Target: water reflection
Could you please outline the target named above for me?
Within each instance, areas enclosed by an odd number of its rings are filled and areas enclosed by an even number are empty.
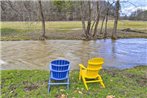
[[[43,69],[47,70],[48,69],[48,65],[51,60],[60,58],[67,59],[71,61],[71,68],[74,69],[79,69],[78,64],[80,63],[87,64],[87,60],[93,57],[101,57],[105,58],[105,64],[102,66],[105,68],[115,67],[120,69],[129,68],[139,65],[147,65],[147,39],[120,39],[115,41],[108,39],[106,40],[87,41],[75,40],[57,40],[37,41],[3,41],[1,42],[2,46],[1,51],[2,60],[1,61],[6,63],[2,63],[1,68],[2,69]]]

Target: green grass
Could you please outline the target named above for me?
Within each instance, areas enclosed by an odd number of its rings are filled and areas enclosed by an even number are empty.
[[[106,86],[106,88],[105,89],[101,87],[98,83],[95,83],[89,84],[89,91],[86,91],[84,86],[82,82],[78,80],[78,71],[71,71],[70,74],[70,89],[68,90],[67,91],[65,86],[51,86],[51,90],[50,94],[47,93],[47,89],[48,77],[49,72],[48,71],[40,70],[2,70],[1,73],[1,97],[6,98],[67,98],[65,97],[72,98],[106,98],[106,96],[111,95],[115,96],[115,98],[146,98],[147,96],[146,92],[147,90],[147,67],[143,66],[142,67],[138,67],[130,69],[122,70],[111,69],[107,70],[102,70],[100,73],[103,79]]]
[[[41,30],[41,22],[0,22],[1,26],[0,28],[1,30],[1,40],[29,40],[33,39],[34,40],[39,38]],[[82,35],[82,25],[80,21],[57,21],[53,22],[46,22],[46,35],[47,35],[49,39],[72,39],[71,35],[76,34],[76,36],[80,36],[81,33]],[[127,28],[132,28],[130,29],[141,31],[147,33],[147,28],[146,30],[147,24],[147,22],[143,21],[134,21],[121,20],[118,24],[118,30],[121,30]],[[144,37],[144,34],[139,34],[135,33],[131,34],[123,34],[123,35],[120,33],[119,32],[120,37],[130,37],[134,37],[136,35],[135,37],[139,37]],[[108,31],[112,31],[113,26],[113,22],[111,19],[108,23]],[[62,36],[63,37],[57,37],[54,35],[60,35]],[[63,36],[64,34],[68,34],[65,36]],[[83,39],[81,38],[76,38],[79,39]],[[100,24],[98,25],[101,25],[101,21]],[[110,33],[112,32],[107,32]]]
[[[21,29],[27,29],[25,28],[32,29],[41,29],[41,22],[1,22],[1,28],[6,28]],[[56,21],[52,22],[46,22],[46,26],[48,30],[50,28],[59,29],[68,29],[81,28],[82,26],[80,21]],[[147,22],[145,21],[133,21],[121,20],[120,22],[119,20],[118,27],[118,28],[122,29],[123,28],[132,28],[136,29],[134,28],[138,29],[136,28],[141,29],[146,28],[147,24]],[[112,28],[113,26],[113,22],[111,19],[108,23],[108,28]]]

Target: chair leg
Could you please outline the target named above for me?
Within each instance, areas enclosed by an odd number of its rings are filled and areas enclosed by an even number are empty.
[[[81,80],[81,72],[79,72],[79,80]]]
[[[98,79],[101,80],[100,84],[101,84],[104,89],[105,87],[105,86],[102,79],[100,75],[98,75]]]
[[[101,84],[104,89],[105,87],[105,86],[102,80],[100,83]]]
[[[50,84],[51,80],[49,78],[49,80],[48,84],[49,82],[48,87],[48,94],[50,91]]]
[[[48,86],[48,94],[50,91],[50,83]]]
[[[69,84],[67,84],[67,89],[69,89]],[[69,79],[67,79],[67,83],[69,83]]]
[[[88,89],[88,85],[87,87],[86,79],[82,76],[83,81],[86,88],[87,91]]]
[[[67,89],[69,89],[69,84],[67,84]]]

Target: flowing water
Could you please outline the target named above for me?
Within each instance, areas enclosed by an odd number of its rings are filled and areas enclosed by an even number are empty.
[[[102,40],[91,41],[73,40],[56,40],[36,41],[1,41],[1,59],[0,61],[2,70],[9,69],[39,69],[48,70],[48,65],[51,60],[55,59],[59,59],[61,58],[70,60],[71,64],[71,69],[79,69],[79,68],[78,64],[81,63],[85,65],[86,67],[87,61],[87,60],[93,57],[101,57],[105,58],[105,62],[103,65],[104,68],[117,68],[121,69],[130,68],[140,65],[144,65],[147,66],[147,39],[144,39],[141,38],[137,39],[121,39],[114,41],[110,39]]]

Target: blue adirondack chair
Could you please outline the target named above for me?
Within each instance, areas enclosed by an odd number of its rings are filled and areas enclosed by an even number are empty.
[[[55,60],[51,61],[50,66],[49,64],[50,71],[50,75],[48,83],[48,92],[50,92],[50,86],[53,85],[67,85],[67,89],[69,89],[69,76],[70,62],[67,60],[62,60],[58,59],[60,60]]]

